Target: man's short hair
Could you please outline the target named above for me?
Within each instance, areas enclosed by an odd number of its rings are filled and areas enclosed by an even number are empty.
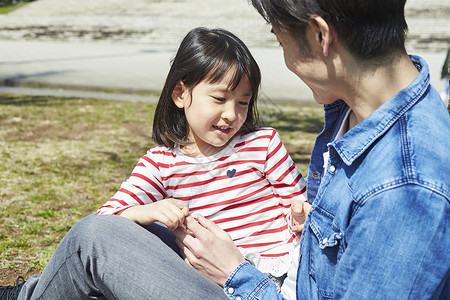
[[[319,15],[333,27],[339,39],[351,53],[361,60],[380,58],[405,51],[405,37],[407,30],[407,26],[404,14],[404,8],[406,0],[252,0],[252,4],[265,19],[275,27],[289,32],[298,39],[300,47],[305,48],[306,36],[305,29],[312,15]]]

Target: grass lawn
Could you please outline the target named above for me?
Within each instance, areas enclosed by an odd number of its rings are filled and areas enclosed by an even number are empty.
[[[23,2],[15,5],[9,6],[0,6],[0,15],[3,14],[7,14],[12,11],[17,9],[28,4],[29,3]]]
[[[41,272],[59,242],[74,223],[93,212],[116,192],[120,185],[129,175],[136,162],[154,143],[151,139],[152,118],[155,107],[154,103],[113,101],[108,100],[50,97],[0,94],[0,285],[13,284],[18,275],[28,276]],[[323,127],[322,107],[314,104],[303,105],[289,104],[278,105],[262,103],[260,111],[263,125],[276,128],[299,169],[305,176],[315,136]]]

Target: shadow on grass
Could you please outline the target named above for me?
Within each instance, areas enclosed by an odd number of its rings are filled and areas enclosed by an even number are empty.
[[[264,126],[267,126],[275,128],[280,132],[287,131],[285,132],[294,131],[292,132],[299,131],[309,133],[318,133],[322,130],[324,125],[324,121],[322,116],[318,116],[316,117],[305,114],[303,116],[296,113],[288,113],[280,111],[275,112],[269,112],[261,115],[261,120]]]
[[[24,95],[26,96],[20,95],[21,96],[15,95],[0,95],[0,105],[27,106],[31,105],[36,106],[58,106],[63,104],[63,101],[55,101],[55,99],[51,97],[45,96],[38,96]],[[65,101],[75,100],[77,98],[64,98]]]
[[[315,118],[304,118],[300,120],[297,118],[284,118],[281,116],[275,124],[274,127],[276,127],[278,131],[300,131],[310,133],[319,133],[322,129],[324,125],[323,120]],[[286,125],[280,125],[279,122],[286,122]]]
[[[293,153],[291,157],[294,157],[293,160],[296,165],[309,165],[310,160],[308,155],[308,158],[295,158],[295,154],[297,153]],[[303,155],[307,155],[307,153],[298,153],[296,154]],[[306,176],[306,174],[303,175]]]

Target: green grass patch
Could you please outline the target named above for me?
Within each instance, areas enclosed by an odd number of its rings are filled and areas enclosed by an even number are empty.
[[[23,2],[18,4],[9,6],[0,6],[0,14],[7,14],[14,10],[15,10],[28,4],[28,3]]]
[[[154,143],[151,139],[153,116],[156,104],[144,102],[111,101],[107,100],[13,95],[0,93],[0,191],[0,285],[12,284],[18,275],[28,276],[42,271],[60,240],[77,221],[92,213],[116,192],[123,181],[127,179],[137,162]],[[285,104],[281,105],[261,103],[261,118],[263,125],[276,128],[299,169],[306,175],[311,150],[316,136],[323,126],[322,108],[316,105]]]

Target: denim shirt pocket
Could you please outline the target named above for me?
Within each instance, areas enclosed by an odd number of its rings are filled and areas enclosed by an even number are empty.
[[[342,241],[343,234],[338,226],[334,222],[334,216],[330,213],[317,206],[312,212],[309,226],[313,236],[316,238],[312,242],[310,252],[310,275],[317,285],[317,288],[320,294],[319,297],[326,299],[333,299],[333,286],[336,268],[338,262],[342,253],[341,241]]]

